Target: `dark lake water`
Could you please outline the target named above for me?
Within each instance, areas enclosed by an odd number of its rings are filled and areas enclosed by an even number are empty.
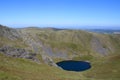
[[[83,71],[87,70],[91,68],[91,66],[89,62],[81,61],[76,61],[70,60],[68,61],[63,61],[56,63],[58,66],[65,70],[70,71]]]

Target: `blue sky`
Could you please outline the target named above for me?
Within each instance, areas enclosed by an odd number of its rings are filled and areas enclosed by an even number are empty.
[[[55,27],[60,27],[60,26],[68,28],[79,28],[83,26],[91,27],[91,28],[95,26],[104,26],[101,28],[114,27],[114,26],[118,28],[120,27],[120,0],[0,0],[0,24],[9,26],[14,27],[21,27],[30,26]]]

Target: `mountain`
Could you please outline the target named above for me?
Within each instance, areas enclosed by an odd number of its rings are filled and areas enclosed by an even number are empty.
[[[88,29],[86,30],[98,33],[109,34],[120,34],[120,29]]]
[[[78,79],[87,80],[92,80],[90,79],[97,80],[111,80],[109,79],[119,80],[120,68],[119,70],[120,64],[120,52],[120,35],[118,34],[101,34],[87,31],[79,30],[55,29],[57,28],[34,28],[32,27],[19,29],[15,29],[0,25],[0,62],[1,60],[0,67],[0,79],[3,80],[59,80],[57,79],[64,80],[80,80]],[[79,73],[73,72],[65,71],[59,68],[56,64],[58,62],[64,60],[78,60],[87,61],[91,63],[92,67],[91,69],[84,72],[77,72]],[[47,72],[49,69],[49,73]]]

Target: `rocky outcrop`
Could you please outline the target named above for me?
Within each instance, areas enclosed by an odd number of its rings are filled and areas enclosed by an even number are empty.
[[[99,53],[103,55],[107,55],[108,51],[108,49],[102,45],[102,44],[99,39],[98,39],[95,37],[93,37],[91,41],[91,44],[93,51],[96,51],[94,52]]]
[[[12,29],[5,26],[0,25],[0,35],[1,37],[5,37],[11,40],[15,40],[19,38],[20,38],[19,31],[15,30],[17,29]]]
[[[66,59],[66,54],[57,53],[59,54],[55,53],[57,54],[53,53],[52,48],[47,46],[43,45],[42,41],[40,41],[40,40],[36,34],[32,34],[26,31],[26,29],[21,30],[21,33],[19,33],[23,36],[21,36],[23,40],[25,43],[25,44],[29,45],[30,48],[32,48],[32,50],[36,53],[41,55],[42,57],[42,61],[43,59],[44,63],[48,64],[48,65],[57,67],[56,63],[51,59],[53,58],[59,58],[57,57],[64,58],[65,57]]]
[[[19,58],[23,58],[32,60],[38,63],[40,62],[38,58],[37,60],[36,53],[33,53],[28,51],[24,49],[16,48],[8,46],[5,46],[0,48],[0,53],[4,54],[8,56]]]
[[[50,57],[46,55],[42,55],[42,58],[46,64],[49,64],[47,65],[58,67],[54,62],[52,59],[51,57],[50,59]]]

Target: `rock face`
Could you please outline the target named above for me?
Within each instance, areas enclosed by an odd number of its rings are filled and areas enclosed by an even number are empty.
[[[46,64],[49,64],[47,65],[58,67],[54,62],[52,59],[53,58],[48,57],[50,56],[42,55],[42,58]]]
[[[9,47],[9,44],[6,45],[2,44],[5,46],[0,47],[0,53],[5,54],[7,56],[9,56],[17,58],[23,58],[28,59],[34,61],[38,63],[40,63],[40,61],[37,57],[37,54],[44,55],[45,52],[43,52],[45,51],[40,49],[43,48],[42,42],[38,39],[37,40],[37,36],[33,35],[32,36],[28,34],[30,33],[25,33],[26,31],[23,33],[22,32],[20,29],[12,29],[5,26],[0,25],[0,38],[6,38],[9,42],[10,44],[12,40],[13,42],[17,40],[19,40],[26,45],[28,45],[29,50],[32,50],[32,52],[29,52],[27,49],[23,48],[16,48],[15,46],[11,45]],[[51,57],[45,57],[48,55],[44,56],[43,61],[47,64],[51,66],[56,66],[56,65],[52,59]],[[19,44],[19,41],[16,45],[17,47],[17,45],[21,45],[23,44]],[[3,40],[2,42],[4,42]]]
[[[98,39],[94,37],[91,41],[91,44],[92,48],[94,51],[103,55],[107,55],[108,51],[108,49],[104,47],[103,46],[99,40],[100,39]]]
[[[8,46],[5,46],[0,48],[0,53],[2,53],[8,56],[19,58],[31,59],[32,60],[36,62],[41,62],[37,59],[36,54],[37,53],[33,53],[28,51],[24,49],[16,48]]]
[[[18,31],[14,29],[9,28],[5,26],[0,25],[0,35],[1,37],[5,37],[11,40],[17,40],[15,39],[20,38],[19,31]]]

